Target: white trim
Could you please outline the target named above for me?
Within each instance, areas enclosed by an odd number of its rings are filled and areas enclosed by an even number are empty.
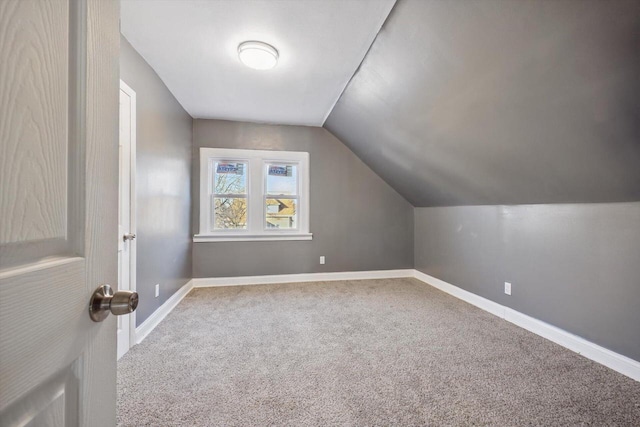
[[[446,282],[416,270],[415,271],[414,276],[415,278],[462,300],[486,311],[501,318],[504,318],[504,311],[505,307],[499,304],[450,284]]]
[[[137,96],[135,91],[120,78],[120,90],[129,96],[131,101],[130,106],[130,120],[129,157],[130,169],[129,186],[130,190],[129,195],[129,209],[130,213],[128,233],[137,234],[136,213],[136,176],[137,170],[136,166],[137,140]],[[129,258],[129,291],[136,291],[137,287],[136,280],[137,275],[136,271],[137,263],[137,240],[128,240],[130,253]],[[136,343],[136,313],[134,310],[129,316],[129,347],[127,351],[133,347]]]
[[[297,274],[272,275],[256,276],[229,277],[213,278],[193,278],[193,284],[195,288],[208,287],[268,284],[285,283],[312,282],[329,281],[378,279],[414,277],[414,269],[400,269],[398,270],[360,271],[348,272],[307,273]]]
[[[190,280],[177,291],[157,309],[139,326],[135,330],[135,336],[136,344],[141,343],[153,330],[182,300],[194,287],[193,280]]]
[[[281,236],[290,236],[309,235],[310,197],[310,179],[309,152],[233,149],[201,147],[199,152],[200,158],[200,181],[199,198],[200,202],[199,217],[199,233],[193,236],[193,241],[248,241],[271,240],[312,240],[308,237],[294,239]],[[220,158],[247,163],[247,170],[248,176],[246,197],[249,202],[246,230],[221,230],[211,231],[211,199],[213,178],[211,164],[212,159]],[[262,201],[265,197],[265,162],[272,162],[295,163],[299,166],[298,179],[298,228],[294,230],[264,230],[264,209]]]
[[[182,300],[193,288],[247,285],[307,282],[374,279],[414,277],[414,269],[405,269],[401,270],[390,270],[368,271],[291,274],[279,275],[232,277],[224,278],[195,278],[191,280],[175,293],[137,328],[134,335],[136,344],[141,343],[155,328]]]
[[[186,284],[159,308],[141,325],[136,330],[136,339],[139,344],[193,288],[307,282],[396,278],[412,277],[523,328],[633,379],[640,382],[640,362],[614,352],[554,326],[472,293],[434,277],[413,269],[316,273],[216,278],[195,278]]]
[[[130,180],[130,233],[137,234],[137,224],[136,220],[137,216],[136,195],[137,157],[137,100],[136,93],[126,83],[121,80],[121,87],[124,87],[124,91],[130,95],[132,103],[131,114],[131,129],[130,146],[131,150],[130,159],[130,169],[131,173]],[[137,291],[137,239],[129,240],[130,246],[130,277],[129,282],[131,291]],[[136,344],[136,313],[135,311],[130,314],[130,348]]]
[[[202,235],[198,234],[193,236],[193,242],[219,242],[242,241],[271,241],[294,240],[304,241],[308,240],[312,240],[313,234],[311,233],[299,233],[291,234],[281,233],[283,234],[265,235],[222,236],[220,235]]]
[[[593,343],[585,339],[554,326],[529,316],[509,308],[505,308],[505,320],[536,334],[594,361],[610,368],[637,381],[640,381],[640,362],[634,360]]]
[[[419,271],[415,270],[415,278],[460,299],[551,341],[594,361],[610,368],[637,381],[640,381],[640,362],[614,352],[591,342],[585,339],[542,321],[512,309],[479,296]]]

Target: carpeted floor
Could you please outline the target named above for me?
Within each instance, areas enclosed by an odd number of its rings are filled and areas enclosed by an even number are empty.
[[[394,279],[196,289],[140,344],[127,353],[118,364],[118,423],[122,426],[347,426],[484,425],[501,426],[524,425],[617,425],[640,426],[640,384],[628,378],[413,279]]]

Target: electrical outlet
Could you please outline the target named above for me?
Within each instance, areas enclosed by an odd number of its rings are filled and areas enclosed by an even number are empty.
[[[159,297],[160,290],[160,286],[161,285],[157,284],[155,286],[155,297]]]
[[[320,264],[324,265],[325,263],[325,256],[320,256]]]
[[[504,290],[505,294],[510,295],[511,295],[511,283],[507,282],[505,282],[504,285]]]

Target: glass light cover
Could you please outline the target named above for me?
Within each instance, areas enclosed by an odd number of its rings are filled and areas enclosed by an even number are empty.
[[[242,42],[238,47],[238,55],[242,63],[251,68],[259,70],[265,70],[274,68],[278,61],[279,55],[277,50],[272,46],[263,42],[253,41]]]

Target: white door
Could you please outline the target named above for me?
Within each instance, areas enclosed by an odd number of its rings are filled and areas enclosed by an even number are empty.
[[[119,290],[128,290],[135,291],[135,251],[136,247],[135,214],[135,126],[136,96],[134,91],[125,83],[120,80],[120,94],[119,171],[119,232],[117,237],[118,243],[118,260]],[[134,343],[132,339],[135,335],[135,312],[127,315],[117,316],[117,358],[122,357]]]
[[[88,304],[93,291],[101,284],[117,284],[117,260],[118,148],[119,4],[118,0],[0,0],[0,426],[113,426],[115,422],[116,375],[116,318],[111,315],[101,323],[92,322],[88,313]]]

